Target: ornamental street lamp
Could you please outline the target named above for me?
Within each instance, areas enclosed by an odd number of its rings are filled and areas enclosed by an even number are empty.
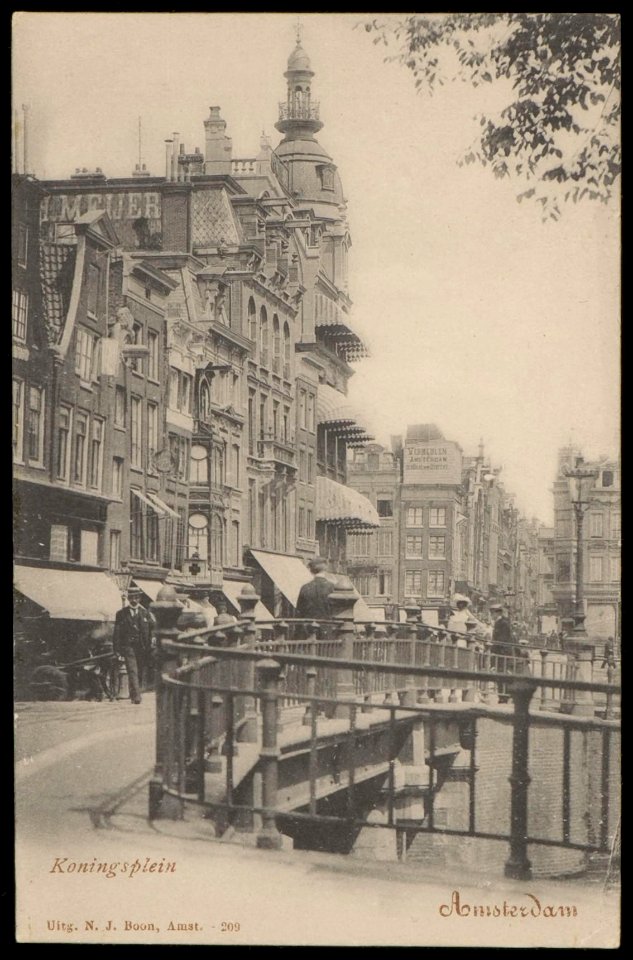
[[[575,513],[577,542],[576,557],[576,587],[574,625],[568,641],[567,650],[575,656],[575,679],[590,682],[593,678],[593,659],[594,651],[585,629],[583,555],[583,516],[591,498],[591,492],[598,474],[597,470],[583,465],[583,457],[576,459],[576,467],[563,469],[563,474],[567,479],[569,485],[570,497]],[[593,696],[591,692],[574,690],[571,714],[594,716]]]
[[[578,639],[587,637],[585,627],[584,594],[584,564],[583,529],[584,513],[588,506],[591,499],[591,493],[599,470],[583,465],[583,457],[578,457],[574,468],[567,467],[562,471],[568,482],[571,502],[573,506],[575,515],[577,547],[576,554],[576,583],[573,637]]]

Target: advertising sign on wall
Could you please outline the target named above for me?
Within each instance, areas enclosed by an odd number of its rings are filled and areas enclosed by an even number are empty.
[[[404,447],[404,484],[430,485],[445,484],[457,485],[461,483],[462,465],[462,456],[461,451],[457,443],[443,440],[421,441],[413,440],[407,442]]]

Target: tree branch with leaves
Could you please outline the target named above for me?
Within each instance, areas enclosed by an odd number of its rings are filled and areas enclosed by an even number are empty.
[[[461,157],[460,164],[480,163],[500,178],[515,177],[523,186],[516,199],[532,198],[541,204],[544,218],[559,219],[564,202],[588,199],[609,202],[621,170],[620,121],[620,17],[615,14],[583,13],[458,13],[409,15],[402,19],[371,20],[362,24],[375,43],[398,50],[384,59],[399,62],[412,72],[417,90],[433,91],[456,78],[474,85],[497,84],[508,97],[502,110],[478,116],[480,130],[471,148]]]

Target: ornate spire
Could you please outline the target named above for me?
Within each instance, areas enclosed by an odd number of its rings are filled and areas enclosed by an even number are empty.
[[[319,104],[311,101],[311,80],[314,75],[308,55],[301,45],[302,26],[297,20],[296,31],[296,45],[288,60],[285,76],[287,80],[287,101],[279,104],[279,120],[275,126],[278,130],[286,135],[286,139],[310,139],[323,125],[319,119]]]

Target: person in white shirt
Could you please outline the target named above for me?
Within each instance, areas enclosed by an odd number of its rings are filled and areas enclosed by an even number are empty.
[[[468,632],[467,627],[467,621],[471,620],[472,616],[468,608],[470,603],[469,598],[461,594],[456,594],[453,599],[453,605],[455,609],[451,614],[447,624],[447,629],[456,633],[464,634],[464,638],[458,637],[456,646],[465,648],[468,645],[465,636]]]

